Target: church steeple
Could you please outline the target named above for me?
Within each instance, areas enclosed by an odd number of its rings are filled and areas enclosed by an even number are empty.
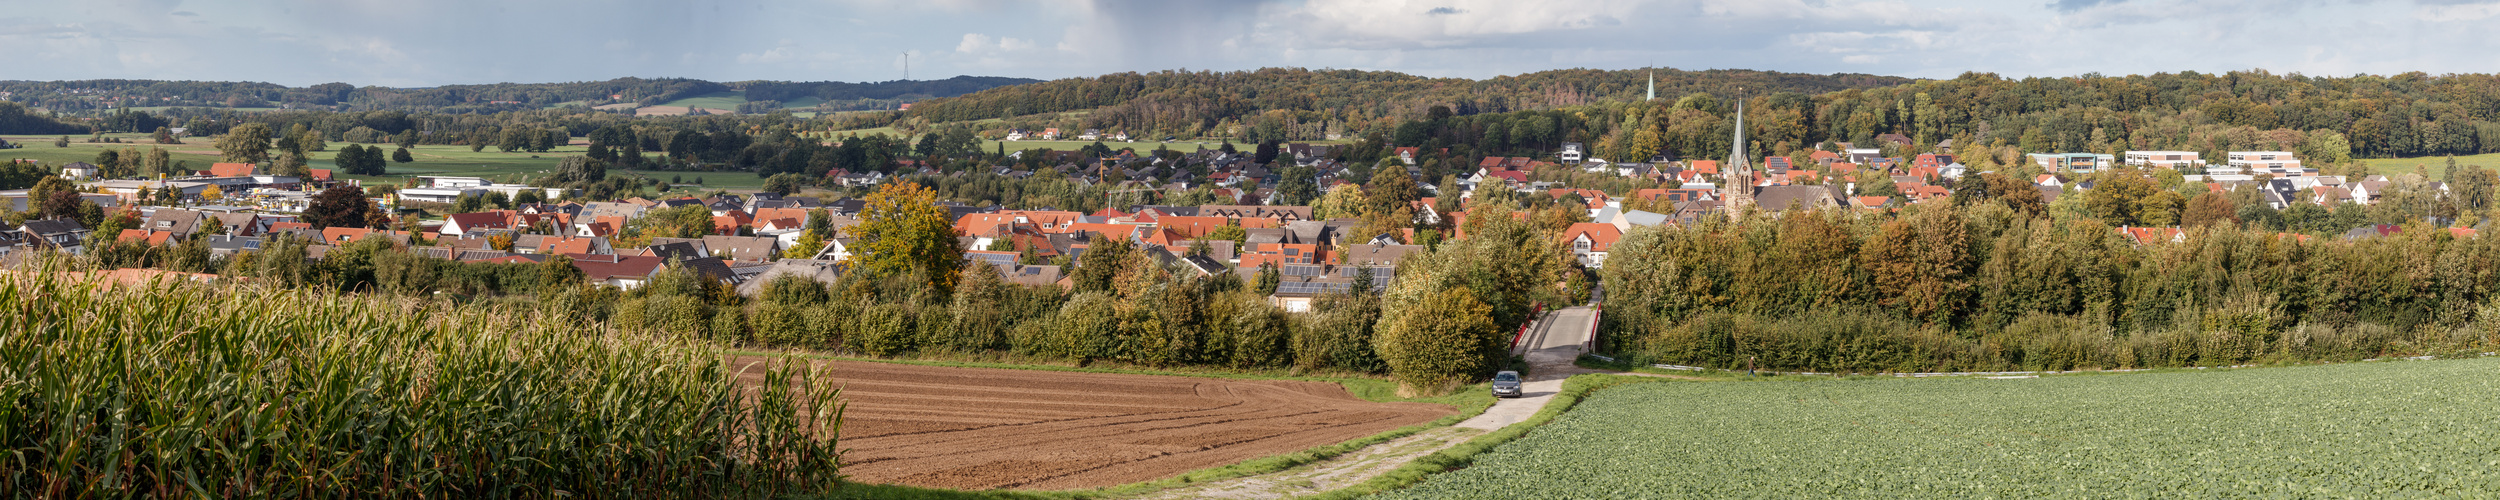
[[[1724,186],[1721,186],[1722,199],[1731,214],[1753,204],[1753,192],[1756,184],[1746,149],[1744,100],[1741,87],[1736,100],[1736,118],[1731,149],[1726,165]]]
[[[1654,71],[1648,75],[1648,86],[1645,101],[1654,101],[1656,98],[1656,91]]]

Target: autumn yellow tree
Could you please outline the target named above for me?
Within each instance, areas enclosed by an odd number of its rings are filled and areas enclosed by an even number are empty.
[[[862,250],[856,259],[861,269],[879,276],[894,276],[917,272],[928,279],[928,285],[942,292],[950,292],[964,262],[964,254],[953,228],[948,209],[937,205],[934,191],[913,183],[888,183],[864,199],[866,203],[859,216],[861,222],[852,233],[860,239]]]
[[[1966,297],[1969,283],[1963,278],[1970,266],[1966,224],[1955,210],[1943,208],[1918,211],[1910,216],[1885,223],[1867,243],[1859,255],[1861,267],[1869,272],[1879,304],[1914,320],[1934,324],[1947,323]]]

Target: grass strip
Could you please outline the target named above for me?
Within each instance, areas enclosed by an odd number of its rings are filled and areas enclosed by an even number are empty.
[[[1656,382],[1656,378],[1600,374],[1583,374],[1566,380],[1562,389],[1537,414],[1526,420],[1480,436],[1465,442],[1415,460],[1361,484],[1308,497],[1314,499],[1349,499],[1399,489],[1418,483],[1432,474],[1462,469],[1471,465],[1476,456],[1518,438],[1556,418],[1596,390],[1628,384]]]

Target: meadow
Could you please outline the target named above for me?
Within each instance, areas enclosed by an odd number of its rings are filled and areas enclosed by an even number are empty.
[[[2368,165],[2373,173],[2390,175],[2414,172],[2418,167],[2427,173],[2429,178],[2434,181],[2441,179],[2448,168],[2447,164],[2451,157],[2443,156],[2429,157],[2369,159],[2358,160]],[[2476,165],[2495,168],[2500,168],[2500,153],[2485,154],[2453,157],[2458,166]]]
[[[385,176],[338,175],[339,179],[352,179],[370,183],[399,185],[416,176],[477,176],[499,183],[524,183],[553,169],[566,157],[587,154],[587,144],[571,144],[542,153],[502,152],[491,147],[474,153],[465,145],[420,145],[410,150],[416,162],[388,164]],[[206,170],[221,159],[211,137],[183,137],[184,145],[158,145],[146,134],[105,134],[109,137],[123,139],[124,143],[86,143],[87,136],[73,136],[68,147],[55,147],[52,142],[60,136],[10,136],[0,138],[24,148],[0,150],[0,159],[33,159],[48,165],[93,161],[100,150],[134,148],[144,153],[153,147],[170,150],[173,162],[186,162],[192,170]],[[688,183],[699,177],[705,181],[703,189],[755,190],[760,188],[764,181],[750,172],[693,172],[611,169],[610,173],[654,178],[664,182],[680,176]],[[307,165],[315,169],[335,169],[331,157],[348,142],[328,142],[329,150],[312,153]],[[381,144],[386,149],[395,149],[395,145]]]
[[[2500,490],[2500,420],[2492,410],[2500,397],[2500,358],[2005,379],[1676,382],[1637,384],[1599,392],[1544,428],[1477,458],[1469,468],[1433,477],[1387,498],[1507,498],[1531,491],[1543,498],[1915,497],[1919,498],[2228,497],[2340,497],[2481,496]]]

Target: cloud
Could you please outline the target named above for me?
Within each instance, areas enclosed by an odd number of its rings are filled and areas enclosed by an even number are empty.
[[[2421,21],[2440,22],[2479,21],[2500,15],[2500,3],[2458,3],[2456,4],[2436,4],[2416,5],[2414,18]]]
[[[962,53],[980,53],[1006,51],[1020,51],[1033,50],[1036,46],[1034,41],[1009,37],[999,37],[995,38],[976,33],[966,33],[958,44],[955,50]]]
[[[2058,0],[2050,4],[2051,8],[2060,11],[2070,12],[2099,5],[2122,3],[2126,0]]]
[[[1944,78],[1970,71],[2029,76],[2263,69],[2314,74],[2486,72],[2500,41],[2477,32],[2481,23],[2500,18],[2500,3],[2456,0],[1545,0],[826,0],[802,3],[761,0],[619,0],[594,4],[493,0],[277,2],[208,3],[178,0],[90,0],[15,4],[0,19],[0,61],[14,79],[138,78],[406,85],[602,80],[621,76],[853,81],[893,79],[907,51],[916,77],[971,74],[1049,78],[1176,69],[1233,70],[1285,66],[1370,69],[1477,78],[1561,68],[1745,68],[1814,73],[1856,72]]]
[[[834,52],[816,49],[800,44],[794,40],[785,39],[778,42],[776,46],[761,52],[749,53],[739,53],[734,59],[741,64],[757,64],[774,65],[790,63],[802,63],[819,64],[839,61],[840,55]]]

